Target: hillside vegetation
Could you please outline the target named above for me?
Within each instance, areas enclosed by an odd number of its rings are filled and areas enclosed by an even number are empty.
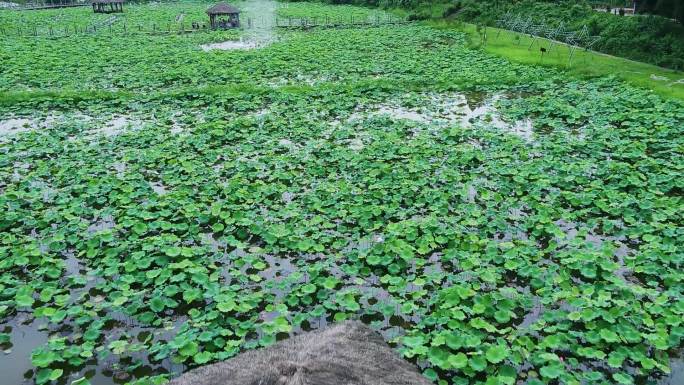
[[[515,2],[490,0],[458,0],[445,12],[444,16],[455,17],[462,20],[493,25],[508,12],[532,18],[536,23],[544,23],[549,26],[557,26],[563,22],[568,30],[579,31],[583,26],[587,26],[591,35],[603,37],[594,48],[598,51],[639,61],[655,64],[659,66],[680,70],[684,69],[684,26],[661,16],[647,16],[627,17],[594,11],[588,4],[575,1],[565,1],[552,3],[529,0]]]
[[[642,11],[650,13],[632,17],[627,17],[594,11],[588,1],[561,0],[557,1],[523,0],[460,0],[450,1],[386,0],[323,0],[333,4],[352,4],[388,8],[401,8],[410,12],[408,17],[412,19],[444,18],[457,19],[469,22],[494,26],[497,20],[509,12],[532,18],[537,24],[542,22],[554,27],[564,22],[568,30],[579,30],[586,25],[592,35],[601,36],[601,40],[594,48],[600,52],[653,64],[667,68],[679,70],[684,69],[684,25],[669,18],[681,17],[679,7],[658,6],[645,2]],[[654,16],[665,13],[666,17]]]

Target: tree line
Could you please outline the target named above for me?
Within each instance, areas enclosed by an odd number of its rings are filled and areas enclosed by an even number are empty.
[[[680,23],[684,21],[684,0],[638,0],[636,3],[637,12],[642,13],[650,13],[678,20]]]

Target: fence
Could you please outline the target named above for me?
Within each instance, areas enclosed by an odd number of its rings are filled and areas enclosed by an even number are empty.
[[[588,0],[588,2],[593,8],[604,7],[618,7],[622,8],[633,7],[634,3],[634,0]]]
[[[22,11],[46,9],[62,8],[81,7],[88,7],[91,5],[90,1],[82,1],[80,2],[68,0],[53,0],[55,1],[44,2],[27,2],[22,4],[14,3],[9,2],[5,3],[5,7],[0,7],[0,10],[4,9],[11,10],[17,10]]]
[[[588,51],[594,47],[602,38],[599,36],[591,36],[589,29],[586,25],[579,31],[575,31],[566,29],[566,24],[563,22],[556,26],[550,26],[543,23],[537,23],[529,17],[508,13],[497,21],[497,25],[500,29],[497,36],[504,30],[508,30],[529,36],[531,40],[528,50],[545,39],[551,43],[549,48],[540,47],[542,54],[551,50],[557,44],[566,44],[569,48],[569,55],[568,62],[571,63],[576,49],[582,48]]]
[[[198,21],[170,22],[164,24],[156,23],[141,23],[131,24],[119,20],[115,15],[106,20],[96,24],[29,25],[12,27],[0,27],[0,36],[9,37],[66,37],[80,35],[109,34],[146,34],[150,35],[167,34],[184,34],[216,31],[211,29],[207,20]],[[403,19],[389,15],[387,16],[361,19],[352,17],[348,18],[333,18],[329,17],[317,18],[288,18],[278,17],[268,20],[261,18],[256,19],[246,18],[242,21],[241,30],[261,29],[274,27],[284,29],[335,28],[354,28],[376,26],[404,24],[409,22]]]
[[[305,29],[318,27],[321,28],[345,28],[352,27],[375,26],[403,24],[410,23],[406,19],[397,17],[390,14],[386,14],[382,16],[378,15],[374,17],[362,18],[354,18],[353,14],[348,17],[325,17],[301,18],[289,17],[285,18],[281,17],[277,17],[275,21],[275,26],[279,28],[290,29]]]
[[[91,7],[91,0],[82,0],[78,1],[70,0],[50,0],[48,1],[31,1],[22,3],[6,2],[4,7],[0,5],[0,12],[4,9],[9,10],[17,10],[22,11],[58,8],[83,7]],[[153,0],[129,0],[125,2],[128,5],[137,5],[150,3]],[[165,1],[165,3],[172,3],[177,1]],[[1,0],[0,4],[2,4]]]
[[[129,24],[124,23],[120,24],[99,25],[95,24],[80,25],[76,24],[70,25],[48,26],[32,26],[8,28],[4,27],[0,27],[0,36],[11,37],[66,37],[80,35],[111,34],[184,34],[199,32],[208,32],[213,30],[208,27],[207,23],[203,24],[168,23],[164,24],[151,23],[145,24]]]

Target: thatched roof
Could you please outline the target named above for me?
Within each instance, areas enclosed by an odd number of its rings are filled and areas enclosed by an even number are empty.
[[[226,3],[218,3],[210,8],[206,11],[208,15],[231,14],[238,14],[240,13],[239,9],[233,6]]]

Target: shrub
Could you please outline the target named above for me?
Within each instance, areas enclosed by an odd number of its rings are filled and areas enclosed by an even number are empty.
[[[443,13],[443,18],[448,18],[458,13],[462,8],[462,6],[460,2],[456,2],[456,3],[452,5],[445,9]]]
[[[617,15],[595,11],[585,2],[562,0],[554,2],[527,0],[505,2],[503,7],[496,7],[496,0],[462,0],[457,3],[460,8],[456,18],[474,23],[491,25],[507,12],[524,15],[532,18],[535,22],[544,23],[552,28],[563,22],[567,29],[578,31],[587,25],[590,35],[601,36],[601,40],[594,48],[606,53],[676,69],[681,68],[684,57],[684,26],[666,18],[657,16],[621,17]]]
[[[430,19],[430,14],[424,11],[414,11],[408,15],[407,20],[411,21],[415,21],[424,20]]]

